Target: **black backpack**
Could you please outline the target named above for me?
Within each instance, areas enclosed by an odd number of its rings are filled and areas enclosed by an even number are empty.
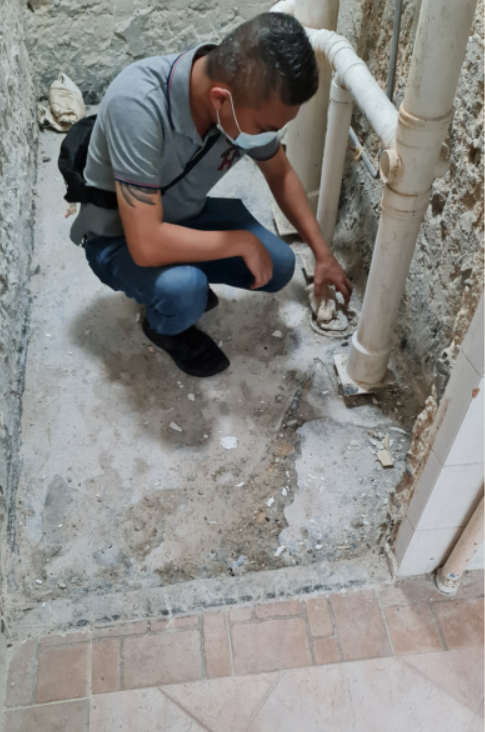
[[[96,115],[92,115],[82,119],[74,124],[68,131],[61,145],[58,166],[67,186],[67,191],[64,197],[68,203],[90,203],[103,208],[114,209],[118,207],[116,192],[99,189],[86,184],[83,174],[87,159],[89,143],[96,119]],[[211,135],[206,143],[187,164],[182,172],[169,184],[161,188],[161,193],[163,194],[186,176],[209,151],[218,139],[220,135]]]

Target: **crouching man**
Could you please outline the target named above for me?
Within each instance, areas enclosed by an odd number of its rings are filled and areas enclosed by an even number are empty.
[[[319,82],[316,59],[303,27],[295,19],[285,14],[265,13],[241,25],[217,45],[202,45],[177,55],[153,57],[131,64],[114,79],[102,101],[90,140],[84,178],[88,187],[116,193],[114,208],[107,208],[91,203],[83,204],[70,235],[76,243],[83,242],[89,265],[102,282],[147,306],[143,332],[155,345],[168,353],[183,372],[198,377],[210,377],[229,367],[229,360],[211,338],[193,325],[205,311],[217,306],[217,298],[208,285],[215,283],[261,292],[278,292],[292,279],[296,257],[289,246],[261,225],[239,200],[207,197],[207,193],[246,153],[257,163],[282,211],[312,250],[316,258],[315,285],[317,297],[327,285],[334,285],[348,302],[353,287],[324,242],[302,186],[280,144],[278,132],[297,115],[300,106],[315,94]]]

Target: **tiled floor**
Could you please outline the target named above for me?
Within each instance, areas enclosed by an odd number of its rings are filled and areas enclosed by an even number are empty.
[[[11,649],[4,732],[286,732],[477,732],[483,729],[483,573],[469,573],[456,598],[448,599],[437,592],[427,578],[413,578],[396,585],[254,606],[244,606],[187,616],[114,626],[29,640]]]

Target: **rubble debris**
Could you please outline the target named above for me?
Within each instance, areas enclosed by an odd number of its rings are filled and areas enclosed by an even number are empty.
[[[223,448],[227,450],[231,450],[236,448],[237,446],[238,441],[236,437],[232,436],[224,436],[226,437],[222,437],[220,443]]]
[[[277,549],[274,554],[275,557],[279,557],[285,550],[286,549],[285,545],[280,545]]]
[[[274,497],[272,497],[268,499],[266,503],[268,507],[271,507],[275,502],[275,501]]]
[[[178,432],[182,432],[183,430],[182,428],[178,426],[175,422],[171,421],[169,427],[173,430]]]
[[[280,330],[276,330],[272,333],[272,337],[278,338],[282,338],[282,332]]]
[[[188,395],[187,393],[187,398],[191,401],[195,401],[195,395],[191,393],[189,393]]]

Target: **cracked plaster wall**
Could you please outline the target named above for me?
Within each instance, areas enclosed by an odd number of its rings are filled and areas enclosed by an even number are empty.
[[[400,347],[424,401],[434,383],[440,399],[448,379],[451,363],[443,351],[456,336],[454,324],[463,299],[478,302],[469,289],[480,291],[483,286],[482,266],[483,236],[483,2],[479,1],[454,104],[455,111],[447,142],[451,152],[449,173],[434,183],[431,199],[417,244],[395,333],[395,346]],[[356,271],[363,266],[368,273],[379,218],[382,184],[371,179],[361,164],[356,164],[348,154],[341,200],[340,219],[335,244]],[[341,0],[338,31],[350,40],[382,87],[386,87],[395,0]],[[421,0],[404,0],[394,98],[397,107],[403,100],[416,30]],[[376,165],[379,149],[377,139],[358,109],[354,107],[353,126]],[[475,310],[470,308],[468,324]]]
[[[34,111],[34,90],[25,39],[21,8],[17,0],[4,0],[0,4],[0,179],[0,346],[0,551],[6,545],[7,507],[11,504],[17,481],[17,454],[20,437],[20,420],[25,352],[24,347],[27,323],[29,301],[27,288],[32,248],[33,200],[33,184],[35,172],[35,145],[37,128]]]
[[[31,53],[35,59],[36,78],[42,92],[46,93],[52,80],[63,70],[82,88],[86,102],[97,102],[112,79],[126,66],[136,60],[153,55],[174,53],[204,42],[217,42],[238,25],[257,14],[268,10],[272,3],[263,0],[244,3],[238,0],[82,0],[78,3],[67,0],[28,0],[26,4]]]

